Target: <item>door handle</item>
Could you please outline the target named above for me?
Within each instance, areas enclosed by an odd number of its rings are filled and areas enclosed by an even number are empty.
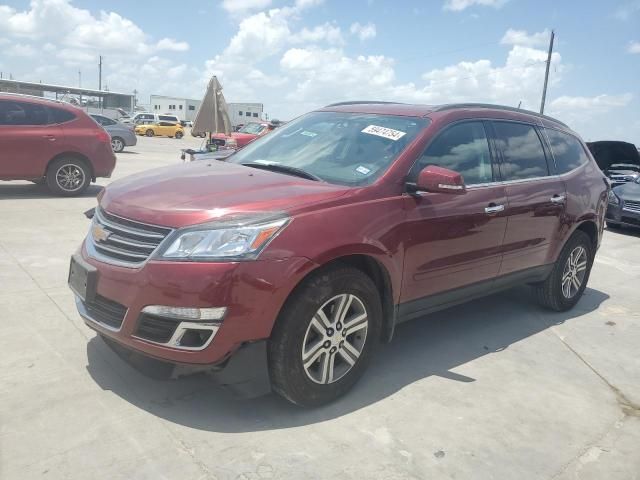
[[[490,206],[485,207],[485,213],[489,214],[493,214],[501,212],[505,209],[504,205],[497,205],[492,203],[488,205]]]
[[[43,139],[44,138],[48,140],[54,142],[52,141],[56,141],[56,137],[53,135],[43,135]]]
[[[559,204],[564,203],[566,199],[566,196],[564,195],[560,195],[556,194],[550,198],[550,200],[552,203]]]

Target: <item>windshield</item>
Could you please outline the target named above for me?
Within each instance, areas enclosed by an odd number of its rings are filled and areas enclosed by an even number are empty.
[[[268,165],[274,164],[301,169],[327,182],[345,185],[361,185],[371,183],[387,169],[393,161],[427,124],[429,119],[398,116],[352,113],[322,112],[312,112],[280,128],[245,147],[227,160],[231,163],[247,164],[254,163]]]
[[[256,135],[260,133],[264,130],[265,126],[259,123],[250,123],[238,130],[239,133],[243,133],[252,134]]]

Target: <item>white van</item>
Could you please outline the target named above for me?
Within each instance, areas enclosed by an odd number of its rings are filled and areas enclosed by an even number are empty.
[[[170,114],[157,114],[145,112],[135,114],[128,123],[132,123],[136,125],[141,124],[147,124],[152,123],[163,122],[180,123],[180,122],[177,116]]]

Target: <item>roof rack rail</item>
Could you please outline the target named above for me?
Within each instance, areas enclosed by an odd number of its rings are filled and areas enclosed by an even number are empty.
[[[401,102],[379,101],[368,101],[364,100],[366,101],[348,101],[333,103],[325,106],[324,108],[340,106],[353,105],[379,104],[402,104]]]
[[[434,111],[442,111],[457,108],[488,108],[509,111],[523,113],[552,121],[557,123],[565,127],[570,128],[566,124],[552,117],[528,110],[519,108],[500,105],[477,103],[457,103],[453,104],[447,104],[438,106],[434,108]]]

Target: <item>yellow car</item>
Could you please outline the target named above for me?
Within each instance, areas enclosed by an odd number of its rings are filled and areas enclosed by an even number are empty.
[[[159,122],[151,124],[140,124],[135,127],[135,133],[138,135],[145,135],[149,137],[158,136],[166,136],[179,139],[184,136],[184,128],[179,124],[168,122]]]

